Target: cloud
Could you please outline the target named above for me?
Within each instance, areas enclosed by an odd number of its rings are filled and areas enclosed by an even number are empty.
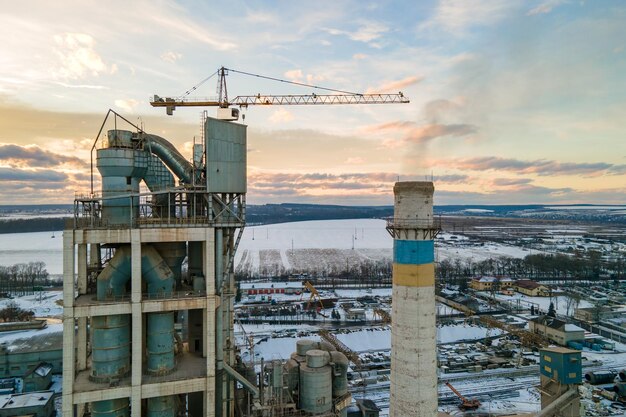
[[[293,70],[289,70],[284,73],[284,76],[289,80],[299,82],[303,79],[304,75],[301,69],[295,69]]]
[[[139,103],[140,102],[134,99],[116,99],[114,103],[115,105],[116,106],[122,109],[127,112],[132,113],[133,113],[135,108],[138,106]]]
[[[350,157],[345,160],[346,165],[347,164],[362,164],[366,161],[363,158],[359,157]]]
[[[171,51],[166,51],[160,55],[160,58],[164,61],[170,63],[174,63],[180,59],[181,57],[182,59],[182,54],[180,53],[175,52]]]
[[[71,164],[80,167],[84,167],[85,163],[76,157],[63,155],[45,150],[37,146],[32,145],[24,146],[12,144],[0,144],[0,163],[3,162],[12,166],[23,167],[44,167],[57,166],[65,164]]]
[[[67,174],[52,170],[26,170],[11,168],[0,167],[0,180],[8,182],[42,182],[46,183],[51,182],[59,182],[66,181],[68,178]],[[4,183],[2,189],[6,188]]]
[[[370,46],[377,47],[380,45],[372,42],[380,38],[385,33],[389,31],[389,27],[383,23],[372,21],[363,21],[355,31],[350,31],[332,28],[324,28],[323,30],[334,36],[345,36],[354,41],[368,43]]]
[[[567,0],[549,0],[541,2],[542,3],[528,11],[527,14],[529,16],[541,14],[546,14],[551,12],[552,10],[560,5],[567,3]]]
[[[451,174],[447,175],[435,175],[433,179],[436,185],[438,183],[457,184],[464,184],[471,180],[470,179],[469,175]]]
[[[458,169],[479,171],[490,170],[514,172],[524,174],[534,174],[542,176],[557,175],[584,175],[593,176],[606,174],[619,175],[626,173],[626,165],[617,165],[604,162],[584,163],[561,162],[553,160],[521,160],[513,158],[504,158],[492,156],[448,160],[440,162],[446,165],[452,165]]]
[[[68,88],[90,89],[99,90],[108,90],[109,88],[110,87],[100,85],[80,84],[69,84],[61,82],[56,82],[57,85]]]
[[[391,92],[395,93],[409,86],[414,85],[420,82],[424,77],[413,76],[409,76],[401,80],[395,81],[389,81],[382,84],[374,88],[370,88],[365,92],[369,94],[383,93],[387,93]]]
[[[269,118],[269,122],[277,124],[282,123],[286,123],[294,119],[294,118],[293,114],[289,111],[283,108],[279,108],[278,110],[275,110]]]
[[[531,183],[532,181],[531,179],[523,178],[496,178],[492,180],[493,185],[498,186],[512,186],[525,185]]]
[[[55,52],[60,60],[60,65],[56,70],[58,77],[66,79],[78,79],[83,78],[89,75],[96,76],[104,72],[113,72],[116,67],[106,65],[101,57],[95,50],[95,41],[92,36],[82,33],[65,33],[61,35],[55,35],[54,39],[57,45]]]
[[[424,143],[438,138],[450,136],[455,137],[463,137],[477,132],[477,127],[469,124],[451,124],[447,125],[441,124],[428,124],[420,125],[414,122],[404,121],[396,121],[368,127],[366,131],[372,132],[389,131],[399,131],[406,132],[402,142],[419,143]],[[398,141],[387,142],[389,146],[393,143],[401,145]]]
[[[473,27],[493,25],[506,17],[511,10],[516,7],[518,2],[514,0],[439,0],[433,15],[429,20],[419,26],[423,29],[441,28],[449,32],[459,35],[463,34],[466,30]]]

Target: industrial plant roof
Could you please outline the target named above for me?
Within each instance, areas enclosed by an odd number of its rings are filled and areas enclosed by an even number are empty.
[[[518,280],[517,282],[516,280],[516,285],[523,288],[532,290],[542,286],[542,285],[534,281],[530,280]]]
[[[252,283],[241,283],[240,286],[241,289],[255,289],[276,288],[285,288],[302,289],[303,287],[302,282],[256,282]]]
[[[566,324],[565,322],[553,317],[547,315],[543,315],[541,316],[540,316],[530,320],[531,321],[551,328],[558,329],[563,329]]]
[[[41,330],[34,330],[14,332],[6,332],[0,335],[0,347],[8,351],[13,352],[45,351],[62,349],[62,344],[63,340],[62,333],[63,324],[52,324]]]
[[[29,369],[24,376],[25,377],[26,377],[33,373],[38,376],[43,377],[47,376],[52,370],[53,366],[48,363],[42,362],[37,365]]]
[[[486,276],[487,277],[482,277],[479,279],[477,280],[480,282],[494,282],[498,281],[498,278],[494,277],[490,277]]]
[[[0,396],[0,409],[9,409],[42,405],[47,403],[55,393],[52,391],[41,391],[39,392],[34,392],[22,394],[14,394],[12,395]]]

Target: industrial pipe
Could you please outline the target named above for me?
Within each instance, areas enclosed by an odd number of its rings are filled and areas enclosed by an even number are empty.
[[[187,160],[170,142],[163,138],[152,134],[146,134],[145,138],[147,142],[148,148],[152,153],[159,157],[168,168],[183,182],[189,184],[193,183],[193,166]]]
[[[584,375],[586,381],[593,385],[608,383],[613,383],[616,376],[616,372],[612,371],[597,371],[593,372],[589,372]]]

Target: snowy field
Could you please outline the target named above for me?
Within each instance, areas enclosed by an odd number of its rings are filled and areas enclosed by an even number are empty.
[[[340,341],[356,352],[381,351],[387,351],[391,349],[391,331],[389,327],[370,327],[346,331],[337,330],[333,332]],[[262,326],[250,327],[246,326],[247,332],[254,335],[255,345],[255,355],[258,359],[262,357],[266,360],[271,359],[287,359],[295,350],[297,337],[280,337],[274,338],[269,336],[271,329],[275,329],[275,326]],[[488,332],[487,328],[466,324],[458,323],[449,325],[437,326],[437,343],[444,344],[478,340],[484,338]],[[500,330],[492,329],[489,334],[493,336],[501,334]],[[319,336],[312,334],[303,338],[319,340]],[[282,327],[286,329],[297,327],[293,325]],[[302,328],[298,326],[298,330],[302,332]]]
[[[235,260],[237,271],[254,275],[270,275],[292,271],[296,272],[303,271],[329,273],[345,270],[347,266],[368,262],[391,261],[393,241],[385,229],[386,221],[377,219],[353,219],[351,220],[330,220],[297,222],[249,227],[245,229]],[[522,258],[530,253],[527,249],[515,246],[488,242],[483,245],[472,245],[465,236],[442,233],[436,243],[436,259],[440,261],[446,259],[455,259],[479,261],[492,257],[505,256]]]
[[[550,302],[553,302],[557,314],[565,316],[568,315],[568,302],[570,306],[569,316],[573,316],[574,310],[574,300],[570,301],[568,296],[564,295],[553,296],[552,299],[549,297],[532,297],[517,293],[512,295],[495,294],[495,296],[498,300],[510,302],[516,304],[518,299],[522,303],[522,307],[527,307],[528,303],[532,303],[543,311],[547,312],[549,308]],[[594,306],[588,300],[579,300],[577,308],[585,308]],[[478,292],[486,297],[491,297],[491,293],[487,292]]]
[[[44,291],[36,294],[18,297],[11,299],[0,299],[0,309],[5,308],[8,304],[13,302],[17,304],[21,309],[33,311],[36,317],[40,318],[43,317],[61,317],[63,312],[63,307],[56,302],[63,299],[63,295],[62,291]]]

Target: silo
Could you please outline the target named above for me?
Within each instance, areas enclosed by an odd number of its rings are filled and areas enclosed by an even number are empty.
[[[129,404],[129,398],[120,398],[117,399],[94,402],[91,405],[91,413],[92,417],[127,417],[130,415]]]
[[[296,342],[296,351],[297,355],[304,356],[305,356],[308,351],[312,349],[317,349],[318,345],[318,343],[312,340],[308,339],[301,339]]]
[[[390,396],[390,417],[437,417],[436,335],[434,278],[434,240],[436,229],[433,224],[433,199],[434,187],[432,182],[397,182],[394,187],[394,216],[387,228],[394,238],[393,262],[392,350]]]
[[[332,393],[333,398],[337,398],[345,395],[348,391],[347,377],[347,373],[349,362],[347,358],[342,352],[335,351],[330,352],[331,358],[331,362],[333,366]]]
[[[300,407],[303,411],[314,414],[321,414],[330,411],[332,407],[332,369],[328,364],[330,356],[328,352],[315,349],[308,351],[306,355],[307,358],[306,365],[302,364],[300,367],[300,388],[299,393]]]

